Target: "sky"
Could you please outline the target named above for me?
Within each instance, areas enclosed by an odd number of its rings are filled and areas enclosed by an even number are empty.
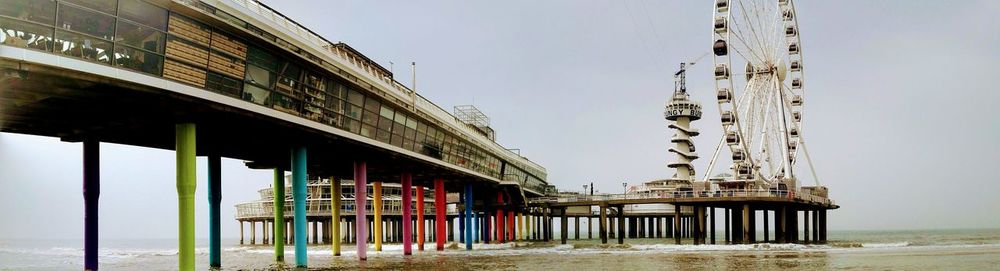
[[[332,41],[344,41],[386,67],[392,66],[401,83],[410,84],[409,62],[417,62],[417,92],[444,108],[471,103],[489,115],[499,142],[547,168],[549,182],[564,190],[580,190],[593,181],[599,192],[622,192],[622,183],[636,184],[669,176],[669,132],[662,110],[673,88],[672,75],[678,63],[691,60],[711,50],[711,6],[708,1],[597,0],[585,1],[395,1],[269,1],[265,3]],[[1000,180],[994,172],[1000,150],[1000,118],[993,109],[1000,96],[997,86],[1000,34],[1000,2],[994,1],[800,1],[797,5],[807,79],[802,131],[821,182],[841,209],[829,212],[830,230],[1000,228]],[[81,145],[48,138],[2,133],[0,137],[0,198],[4,204],[0,238],[81,238],[83,219]],[[129,146],[101,144],[101,238],[177,238],[177,210],[173,152]],[[694,140],[702,158],[694,162],[700,177],[722,132],[716,108],[710,58],[705,58],[688,72],[688,91],[705,106],[703,119],[692,124],[703,132]],[[270,185],[272,172],[247,169],[239,160],[223,159],[223,237],[238,238],[238,224],[233,219],[235,203],[257,199],[256,190]],[[197,237],[207,237],[207,202],[204,158],[198,160]]]

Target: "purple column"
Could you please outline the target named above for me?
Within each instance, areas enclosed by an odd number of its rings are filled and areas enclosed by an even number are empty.
[[[355,195],[356,225],[357,252],[359,259],[363,261],[367,259],[366,255],[367,245],[366,241],[367,239],[367,226],[366,216],[367,180],[367,176],[366,162],[360,161],[362,162],[355,162],[354,167]]]
[[[412,224],[410,223],[412,214],[411,205],[412,207],[412,177],[410,173],[403,173],[401,177],[402,195],[402,223],[403,251],[404,255],[412,255]]]
[[[99,141],[93,140],[85,140],[83,143],[83,194],[85,203],[84,240],[84,270],[98,270],[98,200],[100,192],[99,153]]]

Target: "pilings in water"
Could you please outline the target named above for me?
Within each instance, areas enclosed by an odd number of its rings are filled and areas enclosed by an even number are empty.
[[[435,193],[435,204],[436,226],[437,230],[435,234],[436,248],[439,251],[443,251],[444,247],[446,231],[446,225],[445,221],[446,217],[446,193],[443,179],[434,179]]]
[[[331,188],[331,224],[329,228],[332,234],[331,236],[332,252],[334,256],[341,256],[341,227],[340,223],[341,217],[340,213],[342,204],[341,202],[342,190],[342,185],[340,181],[331,176],[330,178]],[[282,223],[277,223],[275,228],[276,234],[279,236],[283,233],[277,233],[277,225]],[[275,219],[278,219],[277,214]],[[276,242],[276,245],[281,242]]]
[[[175,149],[176,157],[176,185],[178,197],[178,213],[179,245],[178,252],[179,270],[195,270],[195,237],[195,210],[194,195],[196,188],[196,125],[192,123],[176,124],[176,135]]]
[[[88,139],[83,141],[83,180],[84,216],[84,270],[98,270],[98,203],[100,192],[100,166],[99,141]]]
[[[410,223],[412,215],[412,211],[411,207],[412,203],[412,175],[409,173],[404,173],[401,175],[402,201],[402,231],[403,251],[404,255],[412,255],[412,224]]]
[[[360,206],[366,206],[366,196],[361,196],[367,193],[365,192],[361,192],[367,186],[367,169],[366,162],[362,161],[357,161],[354,165],[355,197],[355,206],[357,206],[355,214],[356,241],[358,258],[363,261],[367,259],[366,253],[367,245],[364,241],[366,235],[366,221],[365,208],[361,208]]]

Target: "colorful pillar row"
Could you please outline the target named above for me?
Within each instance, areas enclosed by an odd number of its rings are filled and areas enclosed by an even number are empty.
[[[358,259],[363,261],[367,259],[366,255],[367,245],[365,241],[367,238],[366,230],[367,226],[366,217],[366,197],[367,171],[366,162],[362,161],[354,163],[355,196],[355,205],[356,215],[355,220],[357,251]]]
[[[439,251],[443,251],[446,238],[446,200],[446,194],[443,179],[434,179],[435,193],[435,204],[436,226],[437,230],[435,234],[436,248]]]
[[[307,231],[306,201],[307,155],[306,148],[300,146],[292,149],[291,154],[292,182],[292,194],[294,206],[294,232],[299,233],[295,235],[295,245],[296,267],[307,267]]]
[[[84,223],[84,270],[98,270],[98,202],[100,191],[100,168],[99,141],[93,140],[85,140],[83,143],[83,195],[85,208]]]
[[[196,190],[196,126],[192,123],[176,124],[175,136],[176,170],[176,186],[178,197],[178,211],[179,247],[178,252],[179,270],[195,270],[195,253],[194,249],[195,243],[194,237],[195,233],[195,213],[194,194]]]
[[[412,215],[411,205],[412,207],[412,175],[408,173],[404,173],[401,175],[402,197],[402,227],[403,251],[404,255],[412,255],[412,224],[410,223]]]

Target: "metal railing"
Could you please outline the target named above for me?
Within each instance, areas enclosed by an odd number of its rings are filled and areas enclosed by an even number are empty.
[[[814,195],[799,193],[795,193],[785,190],[718,190],[714,191],[703,191],[699,192],[689,191],[655,191],[647,193],[610,194],[592,195],[578,195],[566,197],[544,197],[531,199],[528,203],[557,203],[576,202],[599,201],[625,200],[646,199],[666,199],[689,198],[734,198],[757,197],[785,198],[802,200],[807,202],[820,203],[828,205],[835,204],[833,200],[826,198]]]

